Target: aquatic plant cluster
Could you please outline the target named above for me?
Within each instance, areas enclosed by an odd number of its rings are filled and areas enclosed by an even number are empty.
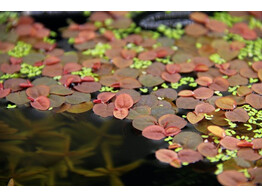
[[[8,109],[16,107],[30,106],[38,110],[51,110],[57,113],[65,112],[76,113],[82,113],[92,109],[95,114],[103,118],[130,119],[134,128],[140,131],[144,137],[154,140],[165,140],[169,145],[168,149],[160,149],[156,151],[156,159],[177,168],[205,160],[216,164],[218,169],[214,172],[222,185],[258,185],[262,183],[262,95],[262,68],[261,37],[262,33],[261,12],[219,12],[211,16],[198,12],[193,12],[189,17],[194,22],[183,28],[179,24],[175,30],[162,25],[155,31],[143,30],[132,21],[131,14],[126,12],[92,12],[85,24],[79,24],[72,22],[62,30],[62,37],[75,47],[76,51],[66,52],[62,49],[57,47],[55,41],[51,37],[56,34],[27,16],[6,15],[0,16],[3,30],[0,43],[0,98],[5,102]],[[192,127],[187,131],[182,131],[187,127]]]

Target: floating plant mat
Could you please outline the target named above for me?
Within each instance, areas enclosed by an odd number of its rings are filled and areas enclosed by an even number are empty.
[[[217,185],[218,181],[222,185],[261,185],[262,131],[262,41],[261,37],[262,31],[261,12],[218,12],[211,16],[197,12],[192,12],[189,17],[194,22],[184,27],[177,25],[174,29],[161,25],[154,31],[142,29],[132,21],[133,12],[84,12],[87,22],[79,24],[70,20],[68,26],[55,33],[31,17],[5,12],[0,14],[1,18],[0,63],[0,100],[1,106],[0,129],[0,162],[6,168],[0,171],[0,183],[19,185],[67,185],[78,183],[88,185],[153,185],[154,175],[167,176],[169,180],[162,184],[158,181],[155,185],[196,185],[189,177],[188,173],[192,173],[192,179],[203,179],[203,185]],[[143,179],[152,182],[143,183],[133,178],[137,173],[147,174]],[[61,34],[62,40],[56,43],[57,33]],[[68,42],[67,47],[59,47],[61,42]],[[118,149],[129,149],[123,152]],[[187,179],[181,177],[184,173]],[[200,175],[197,171],[205,172]],[[69,177],[74,180],[68,182]]]

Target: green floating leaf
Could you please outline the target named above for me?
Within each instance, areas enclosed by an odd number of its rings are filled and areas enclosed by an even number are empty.
[[[11,102],[17,105],[22,105],[30,102],[30,100],[28,99],[25,91],[20,91],[18,92],[12,93],[7,96],[6,99]]]
[[[130,109],[129,114],[127,117],[127,119],[133,119],[139,116],[144,115],[150,115],[151,111],[151,108],[147,106],[138,106],[140,107],[136,107],[132,109]]]
[[[188,132],[182,132],[176,135],[173,139],[173,143],[179,143],[179,144],[184,147],[182,148],[196,150],[198,145],[202,143],[203,141],[202,137],[197,133],[193,132],[192,132],[186,131]]]
[[[61,95],[69,95],[74,93],[74,91],[72,91],[72,90],[61,85],[57,85],[59,84],[55,85],[51,85],[50,88],[50,94]]]
[[[140,115],[142,116],[137,116],[132,122],[133,127],[141,131],[147,127],[151,125],[155,125],[156,122],[157,124],[157,119],[155,117],[148,115],[142,115],[144,116]]]
[[[65,101],[68,103],[73,104],[79,104],[85,102],[89,102],[91,99],[91,95],[89,94],[77,92],[72,93],[74,94],[65,97]]]
[[[82,113],[88,111],[93,108],[93,103],[91,102],[85,102],[80,104],[74,105],[72,105],[69,109],[65,110],[70,113]]]
[[[65,97],[57,95],[51,95],[48,97],[50,100],[50,107],[60,107],[65,101]]]
[[[159,85],[165,81],[161,78],[157,76],[154,76],[150,74],[145,74],[147,75],[143,75],[139,77],[139,82],[146,87],[151,87]]]

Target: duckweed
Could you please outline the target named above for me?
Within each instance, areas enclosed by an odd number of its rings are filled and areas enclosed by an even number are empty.
[[[88,55],[101,57],[105,57],[105,54],[106,50],[111,49],[111,48],[110,44],[106,43],[107,44],[100,43],[96,44],[96,45],[94,49],[89,49],[83,52],[84,55]]]
[[[214,54],[213,54],[208,58],[213,62],[218,64],[222,64],[226,62],[221,56],[220,58],[220,55],[216,53]]]
[[[26,56],[30,53],[32,47],[33,46],[29,44],[21,41],[18,41],[17,44],[12,50],[8,51],[8,55],[18,58],[20,58]]]
[[[44,65],[37,67],[38,66],[33,66],[29,64],[25,63],[24,62],[21,66],[20,73],[24,75],[29,78],[34,77],[40,75],[41,75],[42,71],[42,70],[44,67]]]

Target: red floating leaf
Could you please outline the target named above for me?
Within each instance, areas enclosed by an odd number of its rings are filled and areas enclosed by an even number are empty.
[[[246,96],[245,99],[246,103],[250,104],[250,105],[256,109],[261,109],[262,107],[262,96],[255,94],[250,94]]]
[[[162,89],[158,89],[158,90],[151,93],[152,94],[158,97],[160,97],[168,99],[172,101],[176,99],[177,98],[177,94],[176,90],[169,88],[166,88]]]
[[[155,154],[157,159],[162,162],[166,163],[170,163],[175,160],[179,158],[178,157],[177,153],[171,150],[164,149],[160,149],[156,151]]]
[[[258,72],[258,77],[260,80],[261,82],[262,80],[262,70],[261,68]]]
[[[244,39],[251,40],[255,40],[257,37],[257,35],[255,31],[249,28],[247,24],[245,23],[238,23],[234,24],[232,28],[230,30],[231,33],[233,33],[241,35]]]
[[[227,136],[225,137],[221,140],[220,139],[220,144],[225,148],[229,150],[237,150],[240,148],[236,145],[241,141],[235,138],[230,136]]]
[[[36,97],[38,98],[34,99],[34,101],[30,103],[32,107],[33,107],[39,110],[48,110],[50,106],[50,101],[47,97],[43,96],[39,96],[41,97]]]
[[[202,155],[198,152],[190,149],[184,149],[180,151],[179,150],[178,155],[179,159],[183,162],[192,163],[202,160],[203,160],[203,159]]]
[[[181,131],[182,130],[174,126],[172,126],[165,129],[165,135],[168,136],[173,136],[179,134]]]
[[[129,94],[132,98],[134,103],[136,103],[140,100],[141,96],[140,93],[132,89],[120,89],[122,90],[118,91],[116,95],[125,94]]]
[[[12,64],[10,65],[6,63],[5,63],[3,64],[2,64],[0,69],[3,73],[12,74],[20,71],[21,67],[19,64]]]
[[[167,64],[166,67],[167,72],[170,74],[174,74],[179,72],[181,68],[179,64]]]
[[[105,104],[99,103],[101,104],[95,104],[93,107],[93,109],[94,113],[100,116],[105,118],[113,115],[114,107],[114,103]]]
[[[201,113],[197,114],[193,112],[189,112],[187,113],[187,117],[188,121],[192,124],[195,124],[201,121],[204,117],[204,113]]]
[[[261,68],[262,70],[262,61],[256,61],[258,62],[254,62],[252,65],[252,67],[257,73]]]
[[[112,31],[108,30],[106,30],[103,34],[103,36],[109,40],[110,41],[112,41],[116,39],[114,33]]]
[[[27,80],[19,78],[11,78],[13,79],[9,79],[4,82],[4,89],[6,89],[10,88],[11,90],[11,92],[15,92],[19,91],[23,89],[20,85],[22,83],[26,83],[27,81]]]
[[[96,36],[95,32],[91,30],[82,30],[84,31],[80,31],[77,38],[80,38],[84,40],[84,41],[88,41],[95,38]]]
[[[190,14],[190,19],[194,20],[196,22],[206,24],[204,23],[208,22],[209,18],[207,14],[200,12],[194,12]]]
[[[90,21],[98,21],[103,22],[107,19],[111,18],[112,17],[108,14],[110,13],[99,11],[97,12],[93,12],[90,17]]]
[[[63,75],[60,80],[60,83],[68,87],[71,83],[79,83],[83,80],[78,76],[76,75],[72,75],[68,74],[70,75]]]
[[[198,99],[207,99],[213,96],[213,92],[214,94],[213,90],[212,90],[209,88],[204,87],[200,87],[193,91],[193,94],[194,92],[193,96]]]
[[[218,126],[214,125],[211,125],[207,127],[208,131],[209,131],[215,135],[216,136],[221,137],[219,138],[224,138],[226,135],[225,130],[222,128]]]
[[[101,102],[105,103],[111,100],[116,94],[111,92],[104,92],[100,93],[97,97],[97,99],[103,101]]]
[[[122,120],[123,118],[124,120],[125,116],[126,118],[129,112],[127,108],[115,108],[113,112],[114,117]]]
[[[204,72],[208,71],[209,67],[207,65],[203,64],[197,64],[195,67],[195,71],[200,72]]]
[[[181,90],[178,94],[178,96],[185,97],[192,97],[194,94],[194,92],[190,90]]]
[[[126,60],[133,59],[136,55],[136,51],[132,50],[128,50],[124,49],[121,51],[121,56],[122,54],[123,58],[128,59]]]
[[[41,96],[47,97],[49,95],[50,89],[48,86],[44,85],[39,85],[37,86],[31,87],[26,90],[26,92],[27,96],[28,96],[35,99]]]
[[[96,63],[102,63],[99,61],[102,61],[98,58],[94,58],[96,59],[88,59],[84,61],[83,61],[82,65],[85,67],[89,68],[93,68],[91,67]]]
[[[223,171],[222,173],[217,176],[217,178],[219,182],[220,183],[225,186],[237,186],[241,184],[242,183],[248,182],[247,181],[247,179],[243,173],[233,170],[226,170],[228,171]]]
[[[185,120],[182,118],[174,114],[167,114],[162,116],[158,119],[159,125],[160,125],[165,128],[172,127],[174,126],[180,129],[184,128],[187,124],[186,120]]]
[[[255,83],[257,84],[253,84],[251,88],[252,88],[252,90],[261,95],[262,95],[262,83]],[[252,91],[251,90],[251,92],[252,92]],[[250,94],[250,93],[249,92],[249,94]]]
[[[231,111],[225,113],[226,118],[232,121],[233,122],[247,122],[245,121],[249,120],[249,116],[247,112],[242,108],[236,108],[235,110]]]
[[[105,55],[110,59],[112,59],[116,57],[120,57],[121,53],[121,50],[123,49],[119,48],[114,48],[106,50]],[[128,58],[127,60],[129,60]]]
[[[26,88],[33,87],[33,84],[29,81],[31,80],[27,80],[27,82],[25,83],[20,83],[19,86],[23,88]]]
[[[0,51],[5,53],[13,49],[15,46],[13,43],[5,42],[1,42],[0,40]]]
[[[176,100],[176,104],[178,108],[185,109],[195,109],[195,107],[199,104],[203,102],[201,101],[191,97],[180,97]]]
[[[237,90],[237,95],[240,96],[245,96],[252,93],[252,91],[249,87],[245,86],[240,86]],[[251,88],[255,91],[253,88],[253,87]]]
[[[81,78],[81,82],[95,82],[95,79],[93,77],[89,76],[84,76],[86,77]]]
[[[215,102],[216,106],[222,109],[227,110],[233,110],[237,105],[236,101],[233,99],[229,97],[220,97],[222,98],[218,98]]]
[[[155,60],[153,59],[157,58],[157,53],[154,51],[147,51],[140,53],[138,56],[138,58],[141,60],[148,61]]]
[[[27,36],[32,34],[30,33],[34,31],[34,29],[31,24],[22,24],[18,26],[17,26],[15,30],[16,34],[18,34],[20,36]]]
[[[113,64],[117,66],[119,68],[123,68],[128,67],[133,64],[133,60],[131,59],[128,60],[121,57],[116,57],[112,59]]]
[[[163,72],[161,75],[162,78],[166,81],[173,83],[175,83],[179,81],[181,77],[182,76],[178,73],[171,74],[167,72]]]
[[[201,77],[200,77],[197,79],[196,80],[197,84],[203,86],[208,86],[213,83],[213,79],[211,77],[203,76]]]
[[[133,43],[137,45],[140,45],[142,43],[143,39],[141,35],[133,34],[130,35],[125,38],[125,40],[126,42]]]
[[[208,157],[213,157],[217,155],[218,151],[215,145],[214,144],[209,142],[207,142],[199,144],[197,148],[198,150],[203,156]]]
[[[258,75],[252,68],[248,67],[244,68],[241,68],[240,71],[240,75],[246,78],[257,78],[258,76]]]
[[[124,108],[128,109],[132,107],[134,103],[134,102],[132,98],[129,94],[119,94],[121,95],[117,95],[115,102],[115,107],[118,109]]]
[[[165,66],[161,63],[157,62],[155,62],[151,64],[146,70],[147,73],[154,76],[159,76],[157,77],[161,76],[162,72],[165,70]]]
[[[225,32],[225,31],[227,28],[226,24],[220,21],[211,19],[212,20],[209,20],[206,24],[207,28],[208,28],[213,31],[216,32],[221,33]]]
[[[219,69],[219,71],[223,74],[228,76],[232,76],[238,73],[237,72],[236,70],[227,69],[223,70],[225,69]]]
[[[158,49],[158,47],[155,51],[157,55],[157,58],[163,58],[169,55],[169,51],[167,49],[163,48]]]
[[[56,65],[46,66],[44,67],[42,71],[42,75],[45,76],[53,77],[57,76],[61,76],[63,72],[63,66],[60,64],[54,64]]]
[[[124,78],[119,81],[121,89],[122,88],[131,89],[140,88],[141,86],[142,85],[138,82],[139,81],[133,78],[127,77],[128,78]]]
[[[238,151],[237,156],[249,161],[255,161],[261,158],[261,155],[260,155],[252,149],[250,148],[242,148]]]
[[[260,183],[261,185],[262,181],[262,168],[260,167],[254,167],[256,168],[252,168],[248,169],[249,174],[251,175],[252,181],[254,183]]]
[[[222,91],[220,92],[226,91],[228,90],[229,84],[228,80],[221,77],[216,77],[213,82],[209,87],[210,88],[213,90],[218,91]]]
[[[53,65],[59,63],[60,63],[61,60],[59,60],[61,59],[55,56],[49,56],[45,59],[44,64],[47,65]]]
[[[251,147],[254,145],[252,143],[244,140],[242,140],[236,144],[238,145],[236,146],[241,147]]]
[[[253,149],[262,149],[262,139],[261,138],[257,139],[257,138],[252,141],[253,145]]]
[[[194,23],[191,24],[186,26],[185,30],[186,34],[194,37],[197,37],[207,34],[208,30],[202,25]]]
[[[182,63],[180,64],[181,70],[180,68],[180,73],[188,73],[193,72],[195,68],[195,64],[191,62],[187,63]]]
[[[209,114],[213,112],[214,110],[215,112],[215,110],[214,106],[208,103],[200,103],[202,104],[198,104],[195,108],[195,113],[197,114],[204,113]]]
[[[10,94],[11,90],[10,88],[5,89],[1,88],[0,89],[0,98],[3,98]],[[0,83],[1,86],[3,84],[1,83]]]
[[[165,129],[162,127],[158,125],[152,125],[150,126],[149,126],[144,129],[143,128],[142,134],[144,137],[155,140],[159,140],[164,138],[165,137],[166,137],[165,133]]]
[[[63,71],[64,69],[63,74],[67,74],[73,72],[81,70],[82,67],[80,67],[82,66],[76,63],[66,63],[63,69]]]
[[[97,82],[82,82],[82,83],[75,86],[74,85],[74,89],[75,89],[80,92],[87,93],[92,93],[100,90],[101,88],[101,84]]]

